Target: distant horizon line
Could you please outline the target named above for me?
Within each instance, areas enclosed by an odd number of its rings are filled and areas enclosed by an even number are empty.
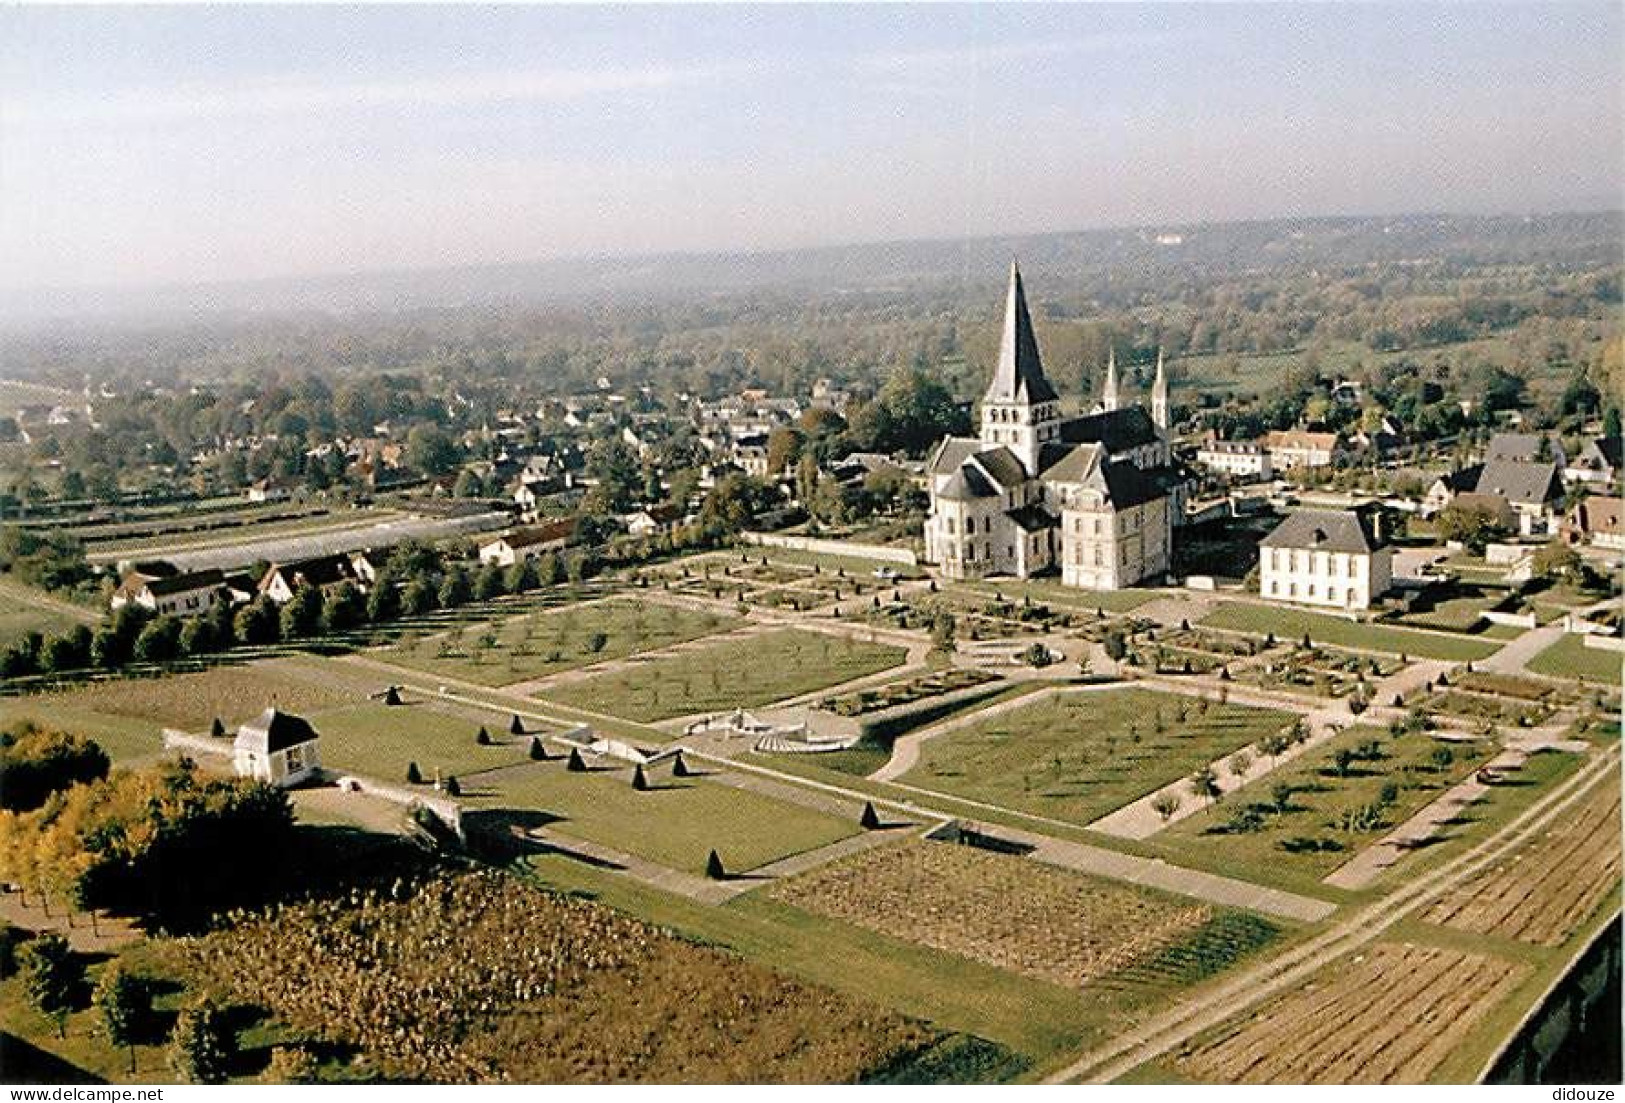
[[[863,239],[800,246],[695,248],[632,252],[569,253],[516,260],[467,261],[411,266],[319,270],[244,277],[219,277],[147,284],[125,283],[49,284],[0,286],[0,302],[12,297],[122,293],[168,295],[212,289],[425,276],[468,271],[581,263],[659,261],[710,258],[768,258],[842,250],[931,245],[964,245],[1014,239],[1032,239],[1158,230],[1172,231],[1292,222],[1374,221],[1384,219],[1410,220],[1432,218],[1492,221],[1543,217],[1612,215],[1625,218],[1624,196],[1614,205],[1596,205],[1594,196],[1570,205],[1478,212],[1427,209],[1393,212],[1299,214],[1111,224],[1061,229]]]

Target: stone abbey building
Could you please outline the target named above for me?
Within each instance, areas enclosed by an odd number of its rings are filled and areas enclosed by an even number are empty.
[[[932,452],[927,462],[931,507],[925,526],[926,558],[948,578],[964,579],[998,575],[1025,577],[1056,569],[1065,585],[1101,590],[1118,589],[1161,576],[1170,569],[1174,524],[1181,483],[1170,461],[1168,384],[1160,353],[1149,412],[1142,406],[1119,407],[1115,355],[1109,361],[1101,402],[1089,416],[1062,420],[1059,397],[1045,376],[1018,269],[1012,263],[998,362],[981,406],[980,437],[947,437]]]

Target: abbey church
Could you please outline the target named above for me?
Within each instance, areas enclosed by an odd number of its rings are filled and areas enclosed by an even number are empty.
[[[950,578],[963,579],[1003,574],[1025,578],[1057,567],[1065,585],[1098,590],[1120,589],[1166,574],[1171,567],[1172,541],[1181,483],[1170,458],[1168,383],[1160,353],[1148,411],[1142,406],[1120,407],[1115,356],[1110,357],[1101,401],[1091,415],[1062,420],[1059,396],[1045,376],[1018,269],[1012,264],[997,367],[981,405],[980,437],[945,437],[927,459],[931,506],[925,526],[926,558]]]

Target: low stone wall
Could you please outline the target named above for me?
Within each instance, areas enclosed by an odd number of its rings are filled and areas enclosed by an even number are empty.
[[[228,737],[220,738],[196,735],[172,729],[164,729],[162,733],[164,750],[169,751],[179,751],[193,756],[216,757],[230,759],[234,758],[234,740]]]
[[[1592,634],[1588,634],[1583,637],[1583,644],[1586,648],[1617,652],[1625,652],[1625,638]]]
[[[741,537],[748,543],[759,546],[776,547],[807,552],[873,560],[904,565],[912,567],[918,565],[918,557],[909,549],[828,539],[753,532],[744,532]]]
[[[343,792],[352,792],[380,799],[410,809],[421,806],[430,809],[460,840],[465,838],[462,822],[462,805],[448,797],[387,784],[359,775],[341,774],[324,768],[320,776],[324,782],[335,784]]]
[[[1537,625],[1536,617],[1533,612],[1523,613],[1515,613],[1492,610],[1486,610],[1481,615],[1492,624],[1528,629],[1534,629]]]

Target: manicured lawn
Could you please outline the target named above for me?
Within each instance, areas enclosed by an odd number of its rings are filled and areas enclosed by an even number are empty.
[[[645,722],[686,715],[765,705],[889,669],[904,661],[905,649],[787,628],[749,638],[729,639],[699,650],[656,658],[627,670],[604,673],[547,691],[546,698],[580,708]]]
[[[1420,732],[1391,737],[1375,727],[1356,726],[1207,808],[1170,825],[1150,841],[1173,861],[1299,890],[1311,889],[1318,881],[1444,792],[1496,753],[1491,741],[1446,744]],[[1342,812],[1379,802],[1382,789],[1390,781],[1399,787],[1395,800],[1367,823],[1343,825]],[[1340,776],[1335,761],[1340,749],[1352,750],[1372,738],[1379,739],[1382,757],[1351,762],[1346,776]],[[1250,830],[1230,830],[1231,819],[1246,808],[1258,812],[1257,826]],[[1273,795],[1276,786],[1285,784],[1293,790],[1283,812],[1275,807]],[[1431,759],[1436,749],[1446,746],[1451,749],[1452,763],[1441,767]]]
[[[503,685],[681,643],[735,627],[739,622],[735,618],[629,598],[610,600],[461,625],[449,631],[397,643],[384,654],[389,662],[486,685]]]
[[[391,707],[375,702],[318,712],[308,718],[321,735],[320,752],[323,764],[331,769],[353,772],[391,784],[404,785],[408,763],[416,761],[425,780],[431,783],[436,776],[458,775],[470,797],[479,793],[478,780],[466,777],[472,773],[527,761],[529,736],[512,736],[495,716],[483,721],[493,745],[481,746],[475,740],[481,721],[437,709],[426,703]]]
[[[861,830],[855,816],[850,822],[806,807],[699,777],[675,778],[659,767],[651,771],[651,789],[641,792],[632,787],[630,769],[571,774],[562,759],[530,766],[503,774],[496,801],[500,806],[535,810],[560,819],[548,824],[549,829],[631,853],[658,864],[695,873],[704,873],[709,851],[715,848],[728,871],[739,872],[843,839]]]
[[[1459,632],[1469,632],[1481,621],[1483,613],[1505,597],[1505,591],[1465,589],[1444,597],[1425,608],[1421,608],[1405,614],[1400,618],[1403,623],[1417,627]]]
[[[1530,671],[1549,676],[1575,679],[1616,688],[1622,684],[1622,662],[1625,658],[1620,652],[1586,647],[1582,636],[1577,634],[1565,634],[1555,643],[1545,649],[1527,664]]]
[[[1209,702],[1204,713],[1193,698],[1133,688],[1065,694],[1038,701],[934,738],[923,745],[921,762],[902,779],[907,784],[1083,825],[1293,722],[1291,714],[1275,710]]]
[[[1201,621],[1204,626],[1263,635],[1272,632],[1280,639],[1297,639],[1307,632],[1313,642],[1417,657],[1455,661],[1469,661],[1484,658],[1498,649],[1496,643],[1379,625],[1356,623],[1337,617],[1280,606],[1233,602],[1226,602]]]

